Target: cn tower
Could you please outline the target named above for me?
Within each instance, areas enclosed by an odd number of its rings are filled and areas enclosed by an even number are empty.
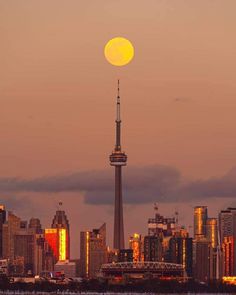
[[[122,188],[122,166],[125,166],[127,161],[127,157],[125,153],[121,149],[121,129],[120,106],[119,83],[118,79],[118,91],[116,105],[116,140],[115,147],[110,157],[110,165],[115,167],[115,198],[114,221],[114,249],[124,249],[124,232],[123,211]]]

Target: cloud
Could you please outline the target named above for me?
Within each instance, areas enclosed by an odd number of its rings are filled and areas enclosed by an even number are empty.
[[[124,175],[123,179],[124,191],[124,202],[127,204],[141,204],[155,202],[176,202],[197,200],[201,200],[205,198],[231,198],[236,196],[236,167],[221,177],[195,180],[196,181],[185,180],[177,169],[169,166],[154,165],[143,167],[128,167],[123,169]],[[72,173],[64,175],[60,175],[33,179],[0,178],[0,193],[6,193],[30,192],[45,193],[78,192],[84,196],[84,203],[101,205],[102,204],[113,204],[114,196],[114,169],[98,170]]]

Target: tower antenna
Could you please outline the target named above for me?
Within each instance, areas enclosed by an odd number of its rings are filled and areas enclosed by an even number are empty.
[[[179,213],[176,209],[175,213],[175,217],[176,225],[178,226],[179,217]]]

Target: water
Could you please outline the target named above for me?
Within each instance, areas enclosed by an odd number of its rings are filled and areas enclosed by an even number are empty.
[[[6,291],[0,290],[0,295],[34,295],[32,294],[39,295],[52,295],[56,294],[61,295],[77,295],[75,294],[84,295],[132,295],[180,295],[178,294],[187,295],[196,294],[207,295],[211,294],[212,295],[229,295],[236,294],[236,293],[196,293],[192,292],[184,293],[155,293],[147,292],[143,293],[131,292],[121,292],[123,293],[117,292],[79,292],[65,291],[49,292],[37,291],[33,292],[16,290],[18,291]]]

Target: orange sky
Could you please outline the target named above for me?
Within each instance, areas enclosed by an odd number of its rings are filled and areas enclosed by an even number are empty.
[[[235,135],[236,117],[236,37],[235,0],[168,0],[128,0],[101,0],[97,1],[77,0],[40,0],[19,1],[15,0],[0,1],[0,177],[21,177],[28,178],[77,171],[109,168],[108,156],[114,146],[114,127],[116,84],[117,77],[121,79],[121,88],[123,147],[128,155],[128,166],[158,164],[170,165],[177,168],[188,178],[220,176],[236,165],[236,139]],[[107,41],[116,36],[122,36],[130,39],[135,48],[135,59],[127,67],[117,68],[107,63],[103,55],[103,47]],[[84,225],[97,226],[98,219],[87,222],[85,215],[79,222],[79,231]],[[78,202],[79,211],[92,206],[84,205],[81,199],[73,202]],[[133,231],[134,225],[131,216],[126,225]],[[143,217],[144,223],[152,210],[150,203],[147,215]]]

